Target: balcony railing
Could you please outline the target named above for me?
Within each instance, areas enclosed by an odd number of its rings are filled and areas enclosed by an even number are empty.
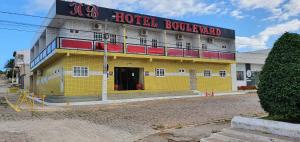
[[[53,53],[53,52],[57,47],[57,39],[54,39],[47,47],[40,52],[41,53],[37,55],[39,56],[37,56],[32,60],[31,61],[30,67],[32,68],[34,67],[41,62],[52,53]]]
[[[163,47],[154,47],[147,45],[142,45],[127,43],[126,44],[124,53],[124,43],[120,43],[107,43],[107,52],[118,53],[135,54],[150,55],[161,56],[178,57],[197,58],[214,59],[231,60],[235,60],[235,53],[222,51],[198,50],[200,49],[190,49],[170,47],[167,48]],[[35,67],[38,64],[44,60],[57,48],[66,49],[79,50],[83,50],[103,52],[104,50],[104,42],[102,41],[88,40],[84,39],[68,38],[59,37],[52,41],[36,58],[31,61],[31,68]]]

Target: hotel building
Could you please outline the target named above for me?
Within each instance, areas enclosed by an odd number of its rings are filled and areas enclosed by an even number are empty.
[[[34,93],[40,95],[83,96],[101,95],[103,70],[104,41],[107,37],[108,63],[108,93],[145,92],[182,91],[196,90],[202,92],[210,91],[219,92],[230,92],[236,88],[235,51],[235,31],[230,29],[158,17],[128,12],[79,3],[56,0],[43,24],[42,32],[36,35],[31,50],[31,69],[33,73],[31,77]]]

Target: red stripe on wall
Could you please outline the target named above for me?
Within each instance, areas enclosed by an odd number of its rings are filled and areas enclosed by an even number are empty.
[[[61,44],[61,48],[68,48],[83,49],[92,49],[93,47],[93,43],[90,41],[73,40],[68,39],[62,39]]]

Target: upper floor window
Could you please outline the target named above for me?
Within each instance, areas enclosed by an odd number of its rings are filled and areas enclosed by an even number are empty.
[[[73,68],[73,77],[88,77],[89,72],[88,67],[84,67],[76,66],[74,67]]]
[[[102,41],[103,37],[103,34],[101,33],[95,32],[94,35],[94,40],[98,41]]]
[[[140,40],[140,45],[146,46],[147,44],[147,39],[145,37],[141,37]]]
[[[211,71],[209,70],[204,70],[204,77],[211,77]]]
[[[207,38],[207,43],[213,43],[213,39],[211,38]]]
[[[182,41],[177,41],[176,44],[176,48],[182,48]]]
[[[206,49],[205,50],[207,49],[207,45],[206,44],[202,44],[202,49]]]
[[[17,60],[21,62],[22,61],[24,60],[24,55],[17,55]]]
[[[78,31],[80,30],[70,29],[70,33],[76,33],[76,34],[80,32]]]
[[[186,48],[189,49],[191,49],[191,43],[187,42],[186,44]]]
[[[222,76],[223,78],[226,77],[226,71],[220,71],[219,73],[221,78]]]
[[[158,42],[157,39],[152,39],[152,47],[156,47],[155,48],[158,46]]]
[[[117,36],[114,34],[110,34],[110,43],[116,44],[117,42]]]

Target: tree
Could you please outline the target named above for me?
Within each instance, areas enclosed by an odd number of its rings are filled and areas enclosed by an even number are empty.
[[[13,73],[13,69],[15,65],[14,64],[14,59],[9,59],[5,65],[4,68],[5,68],[7,72],[7,76],[5,77],[10,78],[12,78],[13,74],[12,71]]]
[[[267,58],[264,66],[259,78],[260,78],[260,82],[258,86],[258,95],[262,106],[265,111],[269,113],[269,117],[281,120],[286,121],[300,122],[300,35],[293,33],[285,33],[275,42],[273,48],[269,54]]]

